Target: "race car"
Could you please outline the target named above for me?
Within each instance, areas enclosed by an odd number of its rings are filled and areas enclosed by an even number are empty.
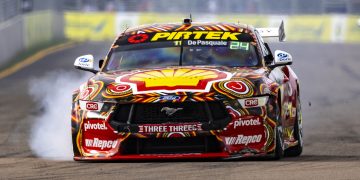
[[[301,106],[300,102],[299,81],[291,66],[292,56],[285,51],[277,50],[273,53],[264,39],[275,36],[279,41],[283,41],[285,37],[283,22],[279,28],[255,28],[251,26],[237,23],[196,23],[186,18],[182,23],[144,25],[126,30],[117,37],[104,60],[99,60],[99,70],[94,69],[94,57],[90,55],[79,56],[73,65],[79,69],[92,72],[96,74],[74,91],[72,101],[72,116],[71,120],[74,160],[137,160],[209,158],[228,159],[251,157],[266,157],[270,159],[279,159],[285,156],[300,156],[303,147]]]

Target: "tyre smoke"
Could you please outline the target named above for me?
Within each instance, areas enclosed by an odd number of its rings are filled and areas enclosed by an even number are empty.
[[[33,98],[39,107],[39,111],[36,113],[34,122],[31,129],[29,144],[31,149],[36,156],[48,159],[59,160],[71,160],[73,156],[71,134],[71,108],[72,92],[90,77],[89,73],[83,74],[72,72],[59,71],[47,74],[41,78],[31,80],[30,83],[29,93]]]

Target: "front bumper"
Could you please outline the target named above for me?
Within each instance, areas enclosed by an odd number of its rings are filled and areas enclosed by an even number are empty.
[[[246,157],[253,156],[264,156],[273,152],[275,147],[274,140],[274,129],[276,125],[274,109],[270,102],[266,106],[246,109],[239,108],[240,105],[230,103],[226,104],[226,110],[230,117],[226,124],[222,124],[214,126],[207,122],[168,123],[148,124],[133,124],[130,126],[124,126],[117,124],[113,124],[111,118],[115,115],[114,111],[96,113],[75,108],[73,112],[73,134],[74,160],[145,160],[168,159],[199,159],[218,158],[225,159]]]
[[[106,121],[93,119],[87,119],[81,124],[81,129],[74,140],[76,144],[73,146],[79,151],[74,157],[75,160],[133,160],[180,159],[194,159],[198,158],[202,159],[215,158],[236,158],[254,156],[262,156],[267,154],[273,150],[273,127],[267,122],[270,118],[264,119],[257,116],[243,116],[242,118],[231,121],[223,130],[211,130],[209,131],[199,130],[202,125],[189,123],[185,124],[160,125],[156,124],[146,125],[148,127],[159,130],[170,129],[165,127],[195,127],[200,127],[196,131],[178,132],[155,132],[127,133],[115,131]]]

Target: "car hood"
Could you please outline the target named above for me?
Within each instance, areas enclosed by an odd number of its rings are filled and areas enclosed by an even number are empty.
[[[131,102],[173,101],[185,99],[190,100],[213,100],[217,98],[225,96],[232,99],[238,98],[242,98],[267,94],[276,93],[277,85],[267,77],[268,69],[263,67],[259,68],[239,67],[235,68],[208,66],[182,66],[180,67],[171,67],[156,69],[140,69],[125,71],[103,72],[99,72],[86,83],[80,87],[78,97],[81,100],[120,102],[126,103]]]

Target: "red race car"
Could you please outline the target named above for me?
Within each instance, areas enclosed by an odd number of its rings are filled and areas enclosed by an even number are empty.
[[[262,156],[278,159],[284,156],[300,156],[303,147],[302,132],[302,120],[299,94],[299,80],[289,65],[292,63],[292,56],[287,52],[276,50],[274,55],[263,37],[278,37],[281,42],[285,36],[282,22],[280,28],[256,28],[246,25],[230,23],[194,23],[188,18],[182,23],[146,25],[126,30],[113,43],[105,59],[99,61],[100,71],[94,70],[94,59],[92,55],[87,55],[77,58],[74,64],[76,68],[96,73],[73,94],[72,115],[72,132],[74,160],[127,160],[152,159],[220,158],[227,159],[256,156]]]

